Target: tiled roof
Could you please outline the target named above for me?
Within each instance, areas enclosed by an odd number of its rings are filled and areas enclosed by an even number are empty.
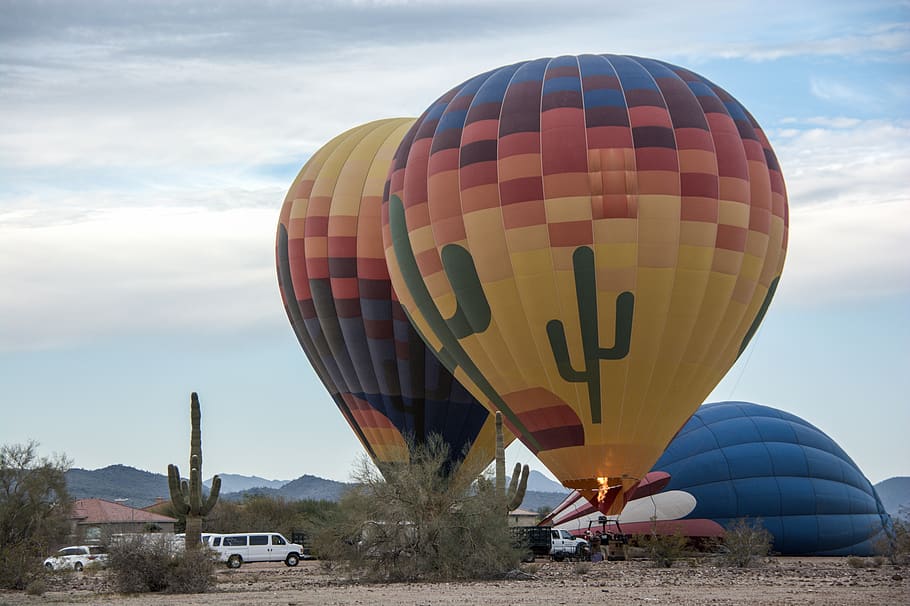
[[[159,522],[168,523],[177,522],[175,518],[145,511],[102,499],[92,498],[88,499],[81,499],[74,501],[71,517],[81,524],[148,522]]]

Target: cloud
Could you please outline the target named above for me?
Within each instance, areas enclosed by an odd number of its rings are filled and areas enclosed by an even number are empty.
[[[21,212],[0,214],[0,274],[9,287],[0,292],[0,350],[41,349],[73,345],[89,338],[95,340],[118,336],[184,333],[223,334],[283,324],[282,307],[274,276],[273,245],[278,203],[272,208],[237,208],[218,211],[202,207],[132,206],[99,210],[66,223],[40,224]]]
[[[825,78],[812,77],[810,80],[810,90],[813,95],[824,101],[840,103],[848,105],[871,105],[876,103],[876,98],[867,92],[859,90],[849,84]]]
[[[781,285],[779,300],[791,305],[816,306],[843,300],[908,293],[910,289],[910,257],[903,252],[910,229],[910,199],[906,187],[906,175],[910,173],[910,123],[856,120],[842,117],[830,119],[818,117],[809,120],[799,128],[772,132],[771,136],[784,171],[791,211],[788,259]]]

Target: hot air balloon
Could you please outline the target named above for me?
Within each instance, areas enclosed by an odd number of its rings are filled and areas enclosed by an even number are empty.
[[[456,377],[485,405],[502,412],[510,428],[567,487],[600,492],[600,509],[615,512],[658,457],[666,445],[740,355],[766,312],[781,275],[787,242],[787,201],[780,168],[765,135],[745,108],[724,90],[691,71],[656,60],[616,55],[586,55],[539,59],[499,68],[467,80],[435,101],[408,131],[394,157],[383,205],[383,238],[393,284],[416,327]]]
[[[661,478],[656,490],[645,498],[631,500],[616,521],[606,523],[607,530],[630,534],[681,533],[686,536],[718,536],[739,519],[747,518],[761,523],[773,536],[773,551],[785,555],[846,555],[875,556],[877,546],[887,542],[893,525],[873,486],[843,449],[826,434],[803,419],[779,409],[747,402],[721,402],[702,405],[673,439],[648,476]],[[598,529],[599,512],[573,492],[548,520],[555,527],[582,533],[592,521]]]
[[[466,473],[479,472],[494,459],[494,418],[439,362],[412,327],[391,289],[382,247],[380,213],[383,188],[393,153],[414,119],[379,120],[349,130],[326,144],[305,164],[287,194],[280,215],[276,248],[278,279],[287,313],[298,339],[313,368],[370,456],[379,464],[408,461],[408,443],[422,444],[431,434],[438,434],[449,449],[449,467],[452,471],[463,458]]]

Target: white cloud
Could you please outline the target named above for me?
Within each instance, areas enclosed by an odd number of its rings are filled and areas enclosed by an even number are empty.
[[[38,349],[71,345],[90,337],[94,339],[140,334],[166,334],[174,332],[226,333],[281,323],[281,308],[272,255],[277,213],[277,208],[243,208],[214,211],[208,208],[144,206],[100,210],[68,223],[22,227],[25,213],[0,214],[0,275],[11,288],[0,290],[0,350]]]
[[[816,118],[809,121],[812,127],[779,131],[771,135],[786,178],[791,214],[788,258],[778,300],[788,304],[817,306],[832,301],[872,296],[882,296],[910,292],[910,257],[904,251],[910,232],[910,198],[906,186],[910,165],[910,123]]]

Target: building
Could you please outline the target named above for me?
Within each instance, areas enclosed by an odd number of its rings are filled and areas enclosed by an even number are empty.
[[[509,526],[528,526],[537,524],[541,516],[537,512],[520,509],[516,509],[509,512],[508,519]]]
[[[88,543],[104,541],[114,534],[133,533],[173,533],[177,519],[131,507],[118,503],[96,498],[74,500],[71,514],[72,534],[75,543]]]

